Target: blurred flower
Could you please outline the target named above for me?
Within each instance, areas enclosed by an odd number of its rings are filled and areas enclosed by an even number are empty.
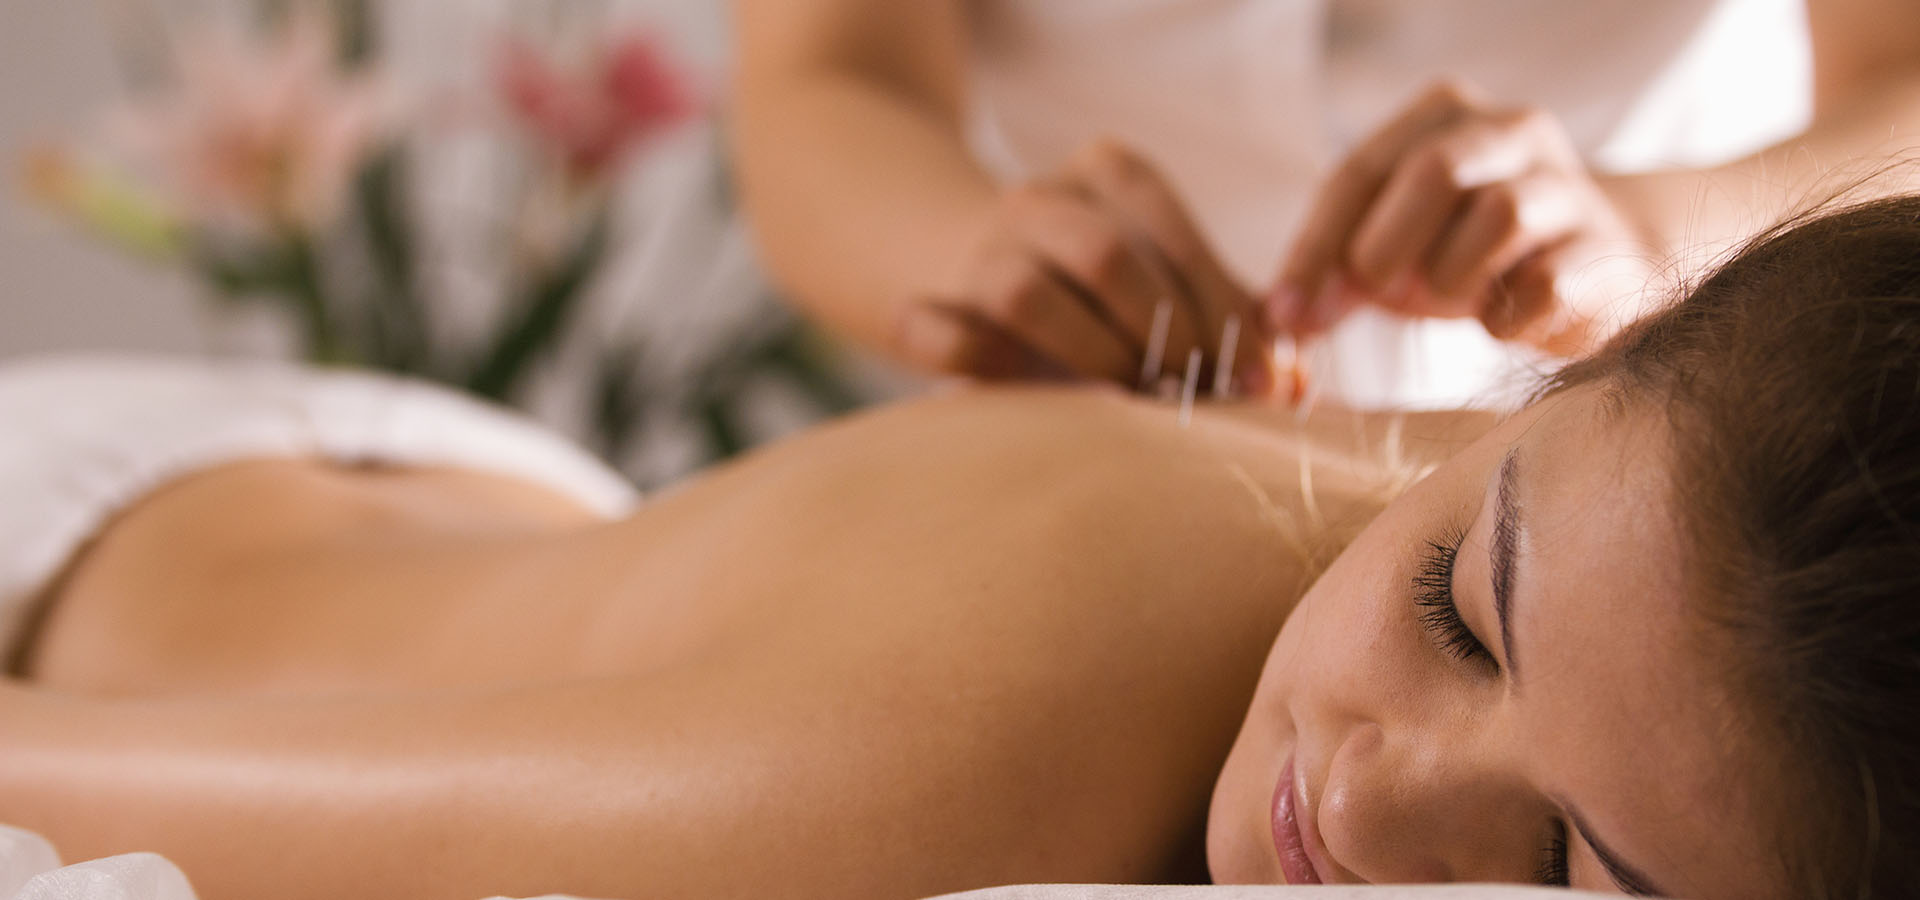
[[[150,162],[190,219],[213,228],[260,228],[312,232],[332,222],[345,208],[351,179],[390,123],[383,109],[383,95],[369,75],[343,73],[336,61],[335,38],[325,19],[297,13],[266,41],[249,41],[229,31],[203,31],[182,43],[178,81],[173,89],[130,111],[121,119],[121,132],[135,153]]]
[[[26,195],[33,201],[80,224],[128,250],[148,257],[165,258],[178,252],[182,244],[179,224],[155,199],[118,174],[104,168],[86,165],[67,150],[49,146],[28,150],[21,169]]]
[[[515,116],[528,126],[537,140],[561,161],[571,179],[591,182],[607,176],[633,147],[693,113],[695,105],[681,76],[667,63],[650,37],[630,34],[598,49],[588,65],[565,71],[520,40],[509,40],[504,46],[499,67],[500,90]]]

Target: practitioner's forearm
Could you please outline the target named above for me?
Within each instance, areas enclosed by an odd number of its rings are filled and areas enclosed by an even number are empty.
[[[996,187],[972,159],[961,134],[962,82],[958,15],[929,12],[947,4],[912,4],[914,22],[900,24],[898,41],[919,48],[910,62],[881,56],[865,33],[828,38],[774,21],[744,23],[733,121],[735,154],[742,199],[769,269],[780,287],[808,310],[872,346],[887,347],[900,304],[940,289],[955,277],[963,256],[985,224]],[[741,3],[737,15],[800,18],[798,13]],[[907,17],[907,12],[879,8],[872,16]]]
[[[1853,109],[1836,113],[1802,134],[1722,166],[1701,170],[1676,170],[1601,179],[1612,198],[1650,229],[1650,235],[1666,255],[1699,246],[1714,252],[1833,192],[1873,175],[1869,188],[1875,195],[1910,190],[1920,184],[1920,175],[1910,162],[1898,165],[1920,147],[1920,79],[1911,79],[1894,91],[1867,100]]]
[[[1733,162],[1702,170],[1679,170],[1601,179],[1609,195],[1626,211],[1645,225],[1667,254],[1702,245],[1713,252],[1862,179],[1873,176],[1867,189],[1877,196],[1920,188],[1913,157],[1920,148],[1920,66],[1911,47],[1884,45],[1880,39],[1887,35],[1907,45],[1919,43],[1911,26],[1920,13],[1907,8],[1904,21],[1884,22],[1870,16],[1857,23],[1835,20],[1834,3],[1811,3],[1815,36],[1815,114],[1806,131]]]
[[[885,88],[851,76],[820,77],[813,83],[772,88],[741,103],[737,121],[741,189],[760,248],[779,286],[808,310],[872,346],[887,347],[900,304],[940,290],[953,276],[982,226],[995,192],[992,183],[976,168],[952,125]]]

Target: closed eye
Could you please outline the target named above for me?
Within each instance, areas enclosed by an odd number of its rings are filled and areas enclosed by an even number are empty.
[[[1454,566],[1465,534],[1456,532],[1427,543],[1420,567],[1413,581],[1415,605],[1420,608],[1419,620],[1443,652],[1456,659],[1464,661],[1479,659],[1498,669],[1496,658],[1465,623],[1455,599],[1453,589]]]

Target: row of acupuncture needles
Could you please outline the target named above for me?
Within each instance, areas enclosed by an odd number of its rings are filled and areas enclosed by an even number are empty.
[[[1156,304],[1140,378],[1140,392],[1152,394],[1159,391],[1173,311],[1172,299],[1164,298]],[[1242,329],[1241,318],[1236,314],[1229,314],[1223,326],[1211,390],[1214,400],[1225,400],[1231,396],[1234,364]],[[1304,418],[1315,397],[1305,384],[1297,344],[1291,336],[1280,339],[1289,363],[1286,367],[1291,380],[1290,391],[1297,418]],[[1187,355],[1184,374],[1179,390],[1179,423],[1182,428],[1189,427],[1193,408],[1198,392],[1203,354],[1196,346]]]

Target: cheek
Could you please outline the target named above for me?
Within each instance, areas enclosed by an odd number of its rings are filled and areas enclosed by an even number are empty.
[[[1413,603],[1412,581],[1417,571],[1419,542],[1391,528],[1365,533],[1320,579],[1285,625],[1263,677],[1262,690],[1291,695],[1298,715],[1307,715],[1311,705],[1338,701],[1353,702],[1369,691],[1388,689],[1414,675],[1410,664],[1420,659],[1423,635]]]
[[[1415,487],[1367,526],[1314,583],[1285,622],[1266,661],[1247,724],[1288,715],[1286,711],[1328,687],[1378,682],[1375,670],[1405,664],[1409,644],[1423,637],[1413,603],[1412,585],[1426,540],[1444,530],[1438,523],[1443,493],[1432,479]]]
[[[1280,876],[1270,841],[1268,817],[1272,791],[1287,755],[1300,741],[1332,741],[1345,719],[1378,715],[1378,707],[1417,674],[1407,670],[1422,637],[1413,617],[1410,590],[1414,561],[1406,531],[1383,519],[1363,533],[1312,587],[1286,622],[1271,651],[1245,723],[1216,785],[1209,822],[1208,855],[1214,879],[1224,882],[1274,881]]]

